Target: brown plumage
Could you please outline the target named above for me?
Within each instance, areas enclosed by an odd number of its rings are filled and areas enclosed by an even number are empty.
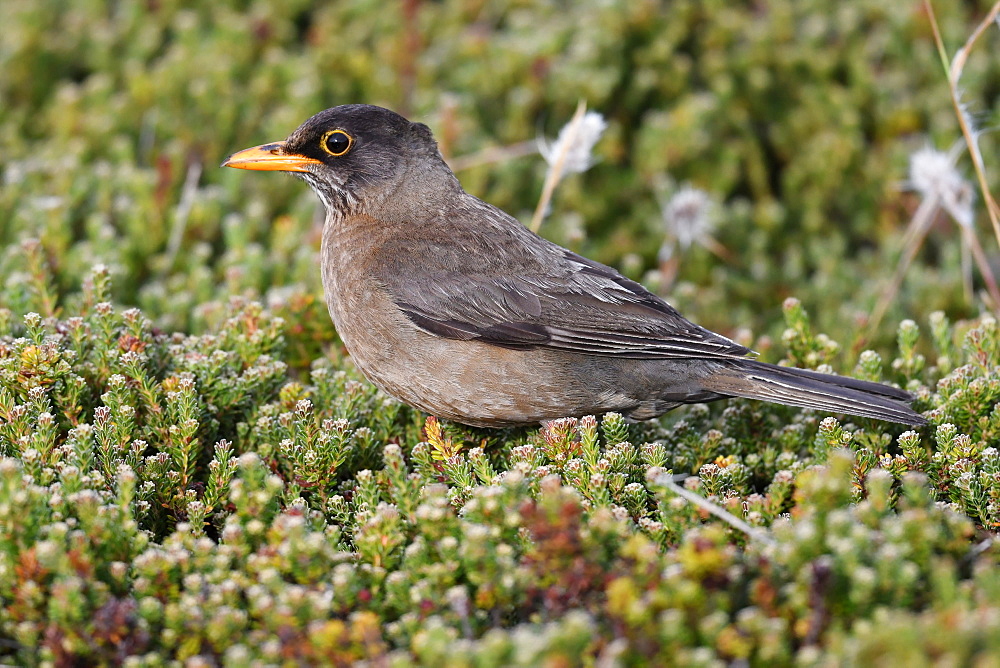
[[[680,404],[741,397],[917,425],[926,421],[907,406],[910,394],[886,385],[757,362],[747,348],[685,320],[671,305],[611,268],[575,254],[532,233],[513,217],[465,192],[440,155],[429,128],[385,109],[366,105],[344,105],[321,112],[306,121],[284,141],[239,151],[222,165],[247,169],[287,171],[306,180],[327,207],[321,258],[323,284],[329,311],[342,340],[361,371],[385,392],[426,412],[467,424],[492,427],[528,424],[560,417],[616,411],[638,420],[655,417]]]

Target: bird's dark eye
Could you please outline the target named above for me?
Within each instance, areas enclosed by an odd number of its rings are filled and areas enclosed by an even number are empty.
[[[341,156],[347,153],[350,149],[353,143],[353,138],[344,131],[339,129],[330,131],[324,134],[321,141],[321,145],[325,151],[335,157]]]

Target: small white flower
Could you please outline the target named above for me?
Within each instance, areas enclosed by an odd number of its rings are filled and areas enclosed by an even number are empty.
[[[955,166],[955,155],[943,152],[928,146],[915,152],[910,159],[908,186],[919,193],[925,199],[935,198],[956,222],[967,227],[971,226],[974,218],[973,206],[975,195],[972,185],[959,174]]]
[[[686,185],[670,198],[662,208],[663,223],[682,249],[690,248],[695,243],[703,244],[711,235],[715,226],[715,204],[707,193],[699,189]]]
[[[575,117],[561,129],[555,142],[550,144],[545,138],[539,138],[539,151],[552,168],[562,159],[561,175],[584,172],[593,165],[592,151],[608,124],[599,112],[589,111],[579,118]]]

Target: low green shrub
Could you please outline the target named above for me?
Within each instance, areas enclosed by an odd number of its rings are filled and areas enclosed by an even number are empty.
[[[108,271],[98,267],[87,282],[79,314],[61,319],[1,312],[0,383],[0,634],[3,657],[27,665],[83,663],[154,665],[173,659],[210,663],[348,664],[363,659],[462,665],[574,663],[612,658],[628,664],[774,663],[899,660],[929,654],[960,663],[996,654],[996,616],[1000,608],[999,551],[991,535],[1000,520],[1000,456],[995,446],[1000,418],[1000,337],[992,317],[954,325],[935,315],[927,342],[913,321],[899,326],[899,354],[886,369],[875,353],[863,353],[856,375],[905,383],[933,425],[917,431],[866,419],[844,422],[791,408],[747,402],[691,407],[657,422],[630,426],[617,414],[555,421],[538,430],[483,431],[425,419],[361,381],[346,360],[320,359],[303,375],[284,362],[286,323],[255,302],[232,299],[218,325],[200,336],[159,332],[137,308],[118,312],[108,301]],[[800,304],[788,301],[786,341],[793,361],[824,365],[837,344],[813,332]],[[748,533],[689,503],[670,489],[674,476],[686,476],[682,485],[755,527]]]

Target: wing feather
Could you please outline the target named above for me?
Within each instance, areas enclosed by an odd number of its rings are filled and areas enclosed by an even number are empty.
[[[435,335],[460,340],[480,340],[491,345],[519,349],[541,346],[616,357],[673,359],[690,358],[744,358],[751,350],[686,320],[670,304],[608,266],[589,260],[539,237],[501,211],[469,196],[461,218],[477,221],[475,226],[447,224],[448,243],[408,239],[409,246],[387,246],[381,252],[390,253],[393,261],[380,264],[387,269],[378,278],[402,312],[420,329]]]

